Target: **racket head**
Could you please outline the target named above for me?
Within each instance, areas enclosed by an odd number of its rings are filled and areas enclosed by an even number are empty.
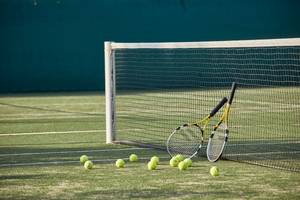
[[[221,158],[225,145],[227,141],[228,135],[228,131],[227,127],[222,124],[215,130],[214,130],[210,136],[207,147],[207,157],[210,162],[215,162]]]
[[[197,155],[203,144],[203,129],[197,124],[185,124],[176,128],[171,134],[167,140],[166,147],[167,145],[167,150],[170,156],[172,157],[178,155],[176,154],[180,154],[188,158],[191,158]]]

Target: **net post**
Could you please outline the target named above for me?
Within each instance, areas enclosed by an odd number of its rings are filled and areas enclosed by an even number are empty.
[[[115,132],[115,75],[114,56],[114,52],[112,51],[111,42],[106,42],[104,43],[105,63],[105,90],[106,110],[106,144],[112,144],[116,137]]]

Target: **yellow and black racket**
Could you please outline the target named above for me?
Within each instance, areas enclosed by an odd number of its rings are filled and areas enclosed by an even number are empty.
[[[227,97],[224,97],[218,104],[210,113],[210,114],[198,122],[194,123],[186,124],[184,124],[178,127],[171,133],[166,142],[167,150],[171,157],[175,156],[177,154],[181,154],[187,157],[191,158],[197,155],[203,144],[203,139],[204,131],[206,128],[210,123],[211,119],[227,101]]]
[[[208,160],[212,162],[216,162],[221,156],[223,152],[226,143],[228,139],[229,132],[228,125],[228,118],[230,110],[230,109],[234,96],[237,85],[234,81],[232,84],[230,96],[222,115],[219,121],[214,127],[210,136],[207,147],[207,156]]]

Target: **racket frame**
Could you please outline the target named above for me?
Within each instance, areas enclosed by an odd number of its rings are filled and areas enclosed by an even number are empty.
[[[207,157],[210,162],[214,162],[218,161],[221,157],[223,153],[225,146],[228,140],[229,131],[228,126],[228,119],[231,106],[235,93],[237,86],[237,85],[234,81],[232,84],[230,96],[222,115],[219,121],[214,127],[209,138],[208,144],[207,147]],[[224,140],[220,151],[218,155],[214,158],[210,158],[209,155],[210,155],[209,150],[211,149],[210,146],[211,145],[216,131],[221,125],[224,125]]]

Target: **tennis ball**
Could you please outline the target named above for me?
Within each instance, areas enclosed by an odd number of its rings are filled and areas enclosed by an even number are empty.
[[[178,164],[178,167],[180,171],[185,170],[188,168],[188,164],[186,162],[182,161]]]
[[[192,160],[190,158],[186,158],[185,160],[184,158],[184,162],[186,162],[187,166],[190,167],[192,166]]]
[[[214,166],[210,168],[210,174],[213,176],[219,176],[220,175],[219,168],[216,166]]]
[[[156,162],[156,164],[159,164],[159,157],[155,156],[153,156],[150,161],[152,162]]]
[[[84,168],[87,170],[89,170],[93,168],[93,164],[91,160],[90,162],[89,160],[84,163]]]
[[[138,156],[135,154],[131,154],[129,158],[129,159],[131,162],[135,162],[138,161]]]
[[[155,170],[157,166],[157,162],[153,161],[149,161],[147,165],[149,171],[150,170]]]
[[[120,168],[124,168],[125,164],[125,161],[122,159],[118,159],[115,164],[116,166],[116,167]]]
[[[83,154],[80,158],[80,163],[83,164],[87,161],[89,160],[88,156],[84,155]]]
[[[174,156],[170,161],[170,166],[173,167],[177,167],[179,162]]]
[[[184,160],[184,156],[180,154],[178,154],[175,156],[175,160],[176,159],[180,162]]]

